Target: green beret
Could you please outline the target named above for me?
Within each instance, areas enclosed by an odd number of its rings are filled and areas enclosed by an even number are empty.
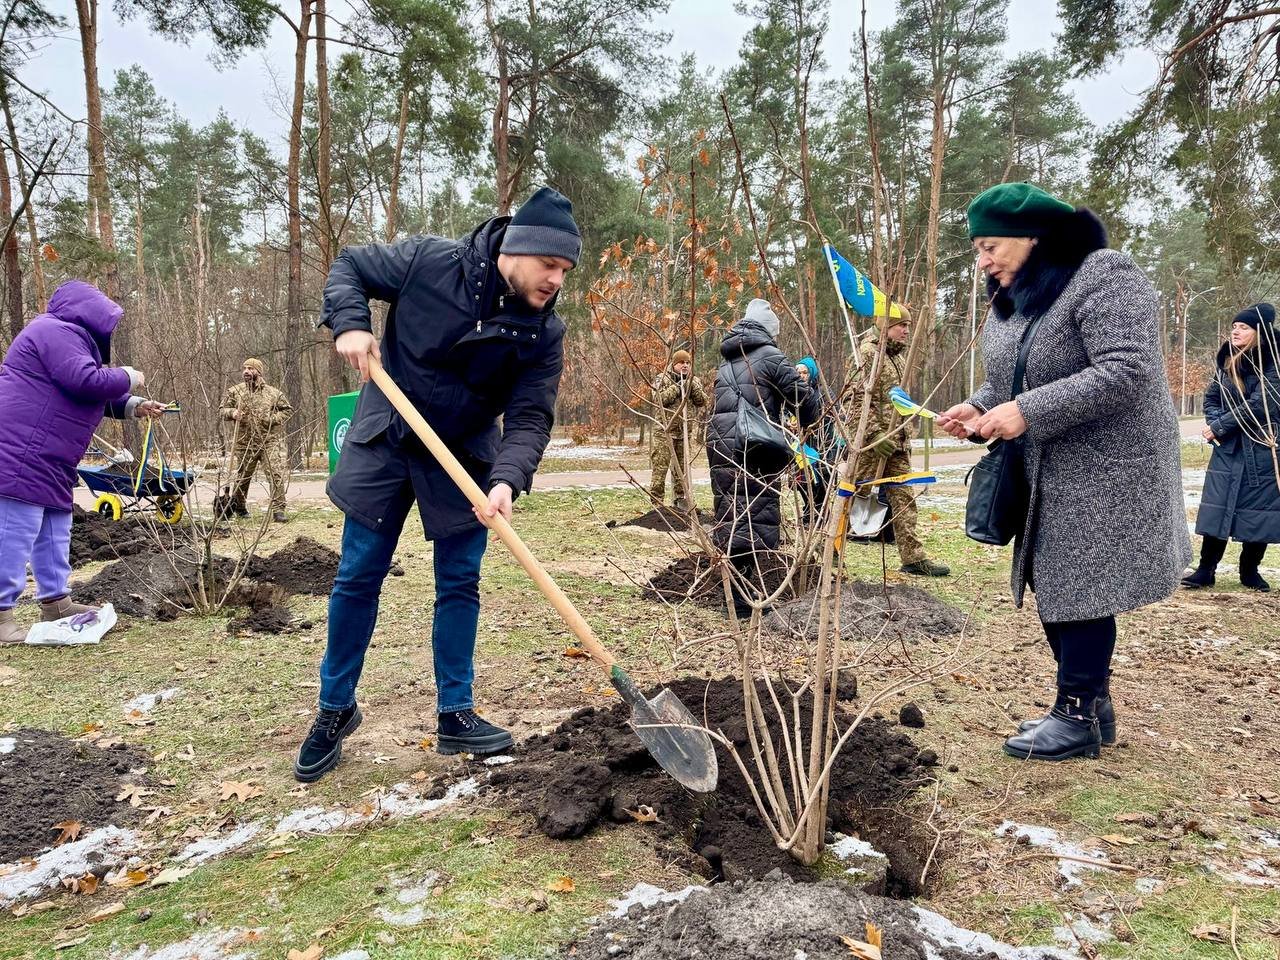
[[[992,186],[977,196],[969,205],[967,214],[970,240],[979,237],[1037,237],[1053,231],[1065,216],[1075,212],[1072,206],[1030,183],[1014,182]]]

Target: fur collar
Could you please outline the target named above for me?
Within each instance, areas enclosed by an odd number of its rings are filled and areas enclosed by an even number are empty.
[[[995,280],[987,279],[987,290],[993,310],[999,319],[1006,319],[1016,312],[1029,319],[1044,315],[1064,290],[1085,258],[1092,252],[1108,247],[1106,228],[1092,211],[1082,206],[1065,219],[1060,228],[1041,237],[1010,287],[1002,288]]]

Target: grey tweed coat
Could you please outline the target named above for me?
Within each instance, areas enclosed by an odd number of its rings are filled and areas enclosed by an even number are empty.
[[[1137,608],[1172,595],[1192,556],[1181,484],[1180,437],[1160,350],[1155,291],[1144,273],[1124,253],[1103,249],[1089,254],[1040,322],[1029,353],[1024,390],[1016,400],[1026,421],[1026,468],[1032,494],[1025,531],[1015,539],[1011,581],[1015,602],[1021,607],[1027,585],[1035,591],[1040,619],[1048,623],[1101,618]],[[987,380],[969,401],[983,411],[1009,399],[1020,337],[1030,322],[1018,312],[1002,319],[992,311],[982,331],[982,349]]]

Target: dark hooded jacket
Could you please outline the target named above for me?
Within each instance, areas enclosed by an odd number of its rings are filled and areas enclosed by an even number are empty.
[[[506,481],[516,494],[531,490],[532,478],[549,440],[563,360],[564,325],[554,310],[554,298],[542,311],[533,311],[519,298],[508,294],[495,260],[509,217],[487,220],[461,241],[422,235],[393,243],[345,248],[333,264],[325,287],[321,324],[331,328],[335,337],[352,329],[371,331],[370,299],[390,304],[380,348],[384,368],[484,490]],[[363,387],[336,472],[327,485],[329,496],[346,514],[374,530],[402,501],[406,484],[412,486],[428,539],[448,536],[478,524],[470,504],[408,428],[379,389],[370,382]]]
[[[1280,543],[1280,481],[1270,447],[1259,441],[1265,437],[1275,438],[1280,430],[1280,369],[1276,354],[1277,331],[1259,327],[1257,334],[1257,350],[1250,350],[1238,363],[1239,385],[1227,367],[1232,349],[1230,342],[1224,343],[1218,354],[1216,376],[1208,386],[1204,400],[1205,418],[1217,441],[1209,463],[1195,527],[1197,534],[1243,542]]]
[[[736,426],[739,397],[762,409],[774,423],[782,423],[784,410],[795,412],[802,426],[813,424],[819,413],[819,395],[797,375],[792,361],[779,349],[763,326],[752,319],[743,319],[725,334],[721,346],[722,361],[716,375],[713,412],[708,426],[707,443],[716,516],[715,540],[729,554],[745,553],[754,548],[777,549],[780,539],[779,468],[775,465],[735,463]]]

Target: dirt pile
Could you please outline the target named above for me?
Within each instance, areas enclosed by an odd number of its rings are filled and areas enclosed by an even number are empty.
[[[300,536],[292,544],[277,550],[268,557],[256,557],[251,560],[246,576],[262,583],[273,584],[291,592],[312,595],[328,595],[338,568],[339,554],[310,538]]]
[[[774,845],[735,762],[719,747],[719,785],[711,794],[690,793],[662,771],[628,726],[629,708],[620,703],[607,710],[588,708],[578,711],[549,735],[533,737],[522,745],[519,762],[497,769],[489,783],[510,793],[518,805],[532,813],[540,830],[554,838],[572,838],[611,823],[630,823],[642,803],[653,809],[659,819],[649,827],[660,852],[709,877],[717,872],[708,861],[722,859],[725,878],[759,877],[776,868],[801,878],[812,878],[812,873]],[[864,722],[843,748],[832,775],[830,829],[861,836],[889,856],[891,890],[916,893],[923,860],[931,843],[918,822],[902,810],[905,800],[931,776],[927,768],[937,762],[934,751],[920,751],[908,737],[886,722],[873,719]],[[668,684],[697,717],[705,710],[710,728],[722,730],[750,765],[740,681],[728,678],[712,681],[681,679]],[[851,706],[837,708],[841,728],[852,718]],[[809,700],[801,704],[802,727],[808,729]]]
[[[853,581],[843,584],[840,596],[840,621],[843,634],[867,637],[881,636],[887,640],[898,641],[959,634],[966,620],[965,612],[914,586],[884,584],[880,582]],[[811,641],[817,640],[819,614],[815,607],[816,593],[775,607],[782,624]]]
[[[154,548],[155,543],[150,533],[150,522],[139,517],[129,516],[117,522],[109,520],[96,513],[88,512],[77,506],[73,506],[70,551],[71,567],[77,568],[94,561],[113,560],[134,556]]]
[[[882,930],[882,953],[885,960],[1059,960],[1075,956],[1053,948],[1012,947],[980,934],[957,927],[939,915],[904,902],[873,896],[836,880],[802,885],[776,874],[761,881],[719,885],[693,892],[680,902],[631,907],[625,916],[605,918],[562,955],[580,960],[671,960],[704,956],[721,960],[846,960],[855,955],[839,938],[866,939],[868,921]]]
[[[191,611],[202,579],[208,592],[213,594],[234,572],[234,561],[216,555],[201,577],[202,560],[196,551],[187,546],[171,551],[155,551],[144,557],[129,558],[109,564],[88,581],[73,587],[73,598],[79,602],[97,605],[111,602],[119,614],[138,618],[171,621]]]
[[[47,730],[20,729],[0,737],[4,741],[13,740],[13,749],[0,755],[0,863],[8,863],[37,853],[52,845],[62,832],[53,825],[68,822],[79,823],[81,832],[109,824],[122,825],[136,821],[144,812],[116,799],[122,783],[144,783],[140,775],[130,775],[130,770],[147,766],[146,754],[137,748],[119,744],[105,750],[90,744],[71,740]]]
[[[674,603],[689,600],[700,606],[714,609],[723,606],[724,596],[720,571],[704,553],[683,555],[653,577],[641,593],[646,599]],[[757,555],[757,578],[769,593],[775,591],[784,580],[794,558],[784,553],[772,551],[763,551]],[[811,563],[801,574],[813,582],[820,567]],[[792,592],[784,596],[794,597],[796,593]]]
[[[676,532],[687,532],[691,526],[688,518],[685,514],[663,505],[631,519],[606,521],[605,527],[611,528],[626,526],[633,526],[656,530]],[[709,511],[698,511],[698,519],[704,526],[713,523],[714,515]]]

